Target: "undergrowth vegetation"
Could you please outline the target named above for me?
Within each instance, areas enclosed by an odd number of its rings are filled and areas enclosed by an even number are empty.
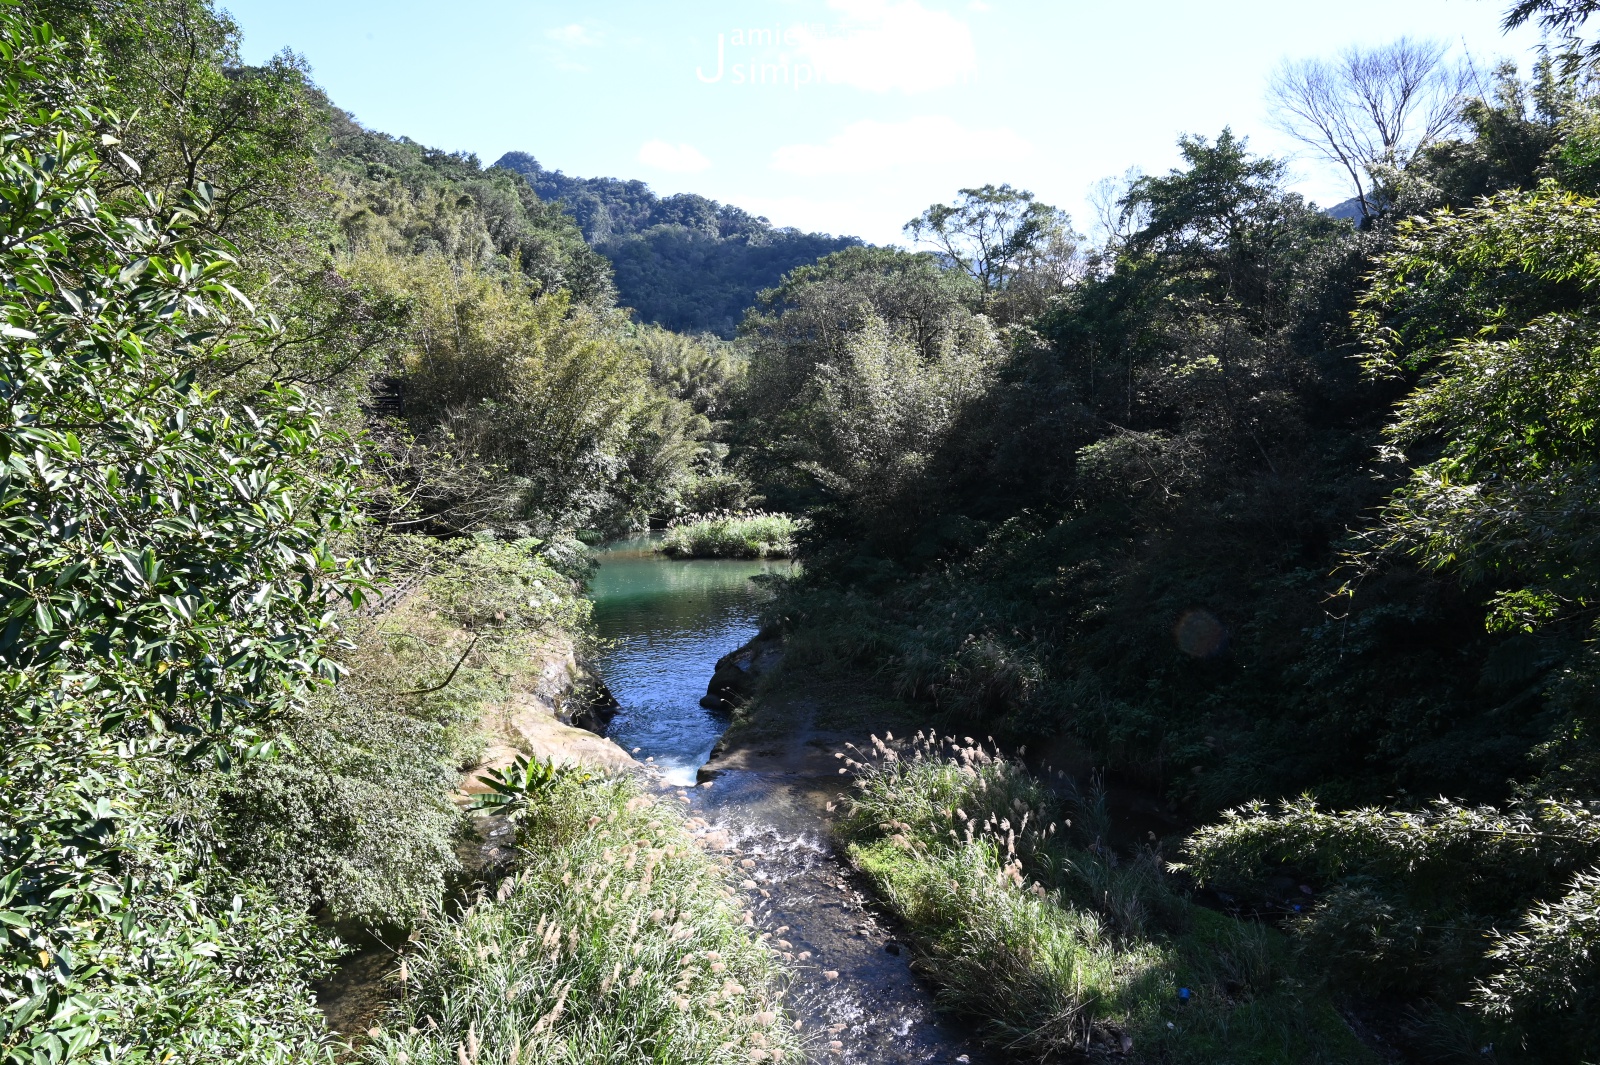
[[[1594,803],[1530,799],[1502,809],[1437,801],[1426,809],[1400,812],[1374,808],[1332,812],[1303,797],[1272,810],[1259,803],[1228,813],[1220,821],[1203,827],[1186,842],[1187,868],[1199,881],[1272,906],[1270,883],[1289,870],[1316,886],[1319,901],[1291,918],[1288,928],[1303,954],[1343,990],[1408,995],[1437,988],[1473,1007],[1474,1017],[1445,1026],[1463,1030],[1476,1045],[1516,1048],[1538,1060],[1576,1060],[1600,1035],[1595,986],[1600,884],[1592,869],[1600,854],[1600,829]],[[1437,1027],[1445,1020],[1436,1010],[1420,1016],[1423,1027]]]
[[[1092,1051],[1126,1054],[1135,1062],[1365,1062],[1372,1058],[1300,970],[1284,937],[1269,927],[1202,909],[1177,893],[1153,850],[1122,858],[1108,846],[1104,798],[1092,792],[1065,803],[1022,767],[979,742],[919,733],[912,741],[879,740],[846,763],[855,781],[837,825],[852,858],[910,932],[923,968],[950,1008],[971,1018],[992,1043],[1036,1061]]]
[[[787,558],[793,554],[799,523],[787,514],[747,511],[716,514],[699,514],[676,519],[670,523],[658,547],[660,552],[677,559],[704,558],[758,559],[765,558]]]
[[[756,938],[725,869],[697,848],[679,813],[644,793],[631,779],[591,780],[576,772],[535,774],[518,803],[496,802],[492,807],[517,816],[521,859],[509,875],[477,896],[460,914],[437,913],[422,924],[420,939],[406,951],[397,977],[407,994],[367,1043],[361,1059],[375,1065],[544,1065],[548,1063],[649,1061],[669,1065],[799,1061],[800,1038],[779,1001],[785,978],[774,952]]]
[[[474,763],[484,745],[483,711],[532,686],[542,643],[585,638],[590,607],[573,579],[549,566],[539,541],[449,540],[399,536],[385,546],[387,561],[410,585],[388,611],[345,619],[342,645],[332,656],[346,674],[341,684],[320,689],[283,722],[287,748],[279,757],[250,762],[223,782],[219,803],[226,862],[240,873],[268,884],[283,899],[340,924],[405,925],[429,911],[461,868],[454,850],[462,819],[448,796],[456,787],[460,767]]]

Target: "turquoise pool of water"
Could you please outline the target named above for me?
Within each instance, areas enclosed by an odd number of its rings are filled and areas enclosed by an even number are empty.
[[[669,560],[653,552],[656,536],[642,535],[608,544],[594,553],[600,567],[590,586],[597,630],[606,646],[594,664],[622,707],[607,729],[607,736],[642,760],[650,757],[671,783],[690,784],[728,722],[727,716],[698,706],[718,659],[756,635],[760,600],[766,593],[749,578],[762,574],[790,572],[787,561]]]

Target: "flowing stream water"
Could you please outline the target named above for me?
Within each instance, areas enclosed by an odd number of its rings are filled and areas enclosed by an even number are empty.
[[[727,716],[698,706],[719,658],[746,642],[757,632],[758,588],[749,578],[765,573],[789,571],[787,561],[669,560],[654,551],[655,537],[641,535],[614,542],[596,553],[600,567],[590,586],[597,633],[613,646],[599,657],[595,665],[621,707],[606,729],[608,737],[641,760],[650,759],[670,784],[691,785],[727,725]]]
[[[830,843],[822,811],[826,791],[838,792],[838,785],[774,751],[769,768],[725,770],[706,786],[696,786],[696,776],[728,723],[726,716],[698,705],[718,659],[755,636],[761,591],[751,576],[787,571],[789,563],[712,560],[670,561],[653,552],[653,539],[642,536],[614,543],[596,552],[601,567],[591,584],[596,626],[607,647],[594,664],[621,706],[607,733],[614,741],[661,771],[663,789],[672,786],[686,799],[707,847],[739,862],[746,877],[748,904],[759,928],[789,958],[794,974],[788,1002],[806,1030],[813,1061],[884,1065],[989,1062],[967,1033],[935,1015],[929,990],[911,970],[908,956]]]

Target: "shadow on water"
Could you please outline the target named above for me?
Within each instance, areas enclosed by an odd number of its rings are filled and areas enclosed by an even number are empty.
[[[756,928],[783,954],[794,972],[788,1005],[805,1024],[813,1061],[854,1065],[952,1065],[993,1061],[977,1052],[969,1036],[935,1015],[930,994],[911,970],[909,956],[831,844],[821,807],[839,788],[830,749],[820,734],[796,738],[793,751],[773,752],[762,769],[722,769],[710,787],[694,787],[696,776],[728,722],[725,716],[698,706],[718,659],[756,635],[761,591],[749,578],[760,573],[788,571],[788,563],[697,560],[676,563],[653,553],[653,539],[639,536],[596,552],[601,567],[591,585],[597,628],[609,647],[594,664],[621,705],[607,735],[661,769],[664,787],[674,785],[694,816],[690,823],[708,851],[737,866]]]

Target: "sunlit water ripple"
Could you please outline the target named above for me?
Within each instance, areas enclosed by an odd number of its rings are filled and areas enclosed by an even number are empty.
[[[606,733],[624,749],[640,748],[639,758],[651,757],[671,783],[690,784],[728,722],[725,715],[698,706],[718,658],[748,641],[757,632],[760,589],[749,578],[763,573],[788,572],[790,564],[782,561],[666,560],[653,553],[654,538],[641,536],[611,544],[595,554],[601,566],[591,585],[597,631],[610,646],[597,658],[596,667],[622,707]]]

